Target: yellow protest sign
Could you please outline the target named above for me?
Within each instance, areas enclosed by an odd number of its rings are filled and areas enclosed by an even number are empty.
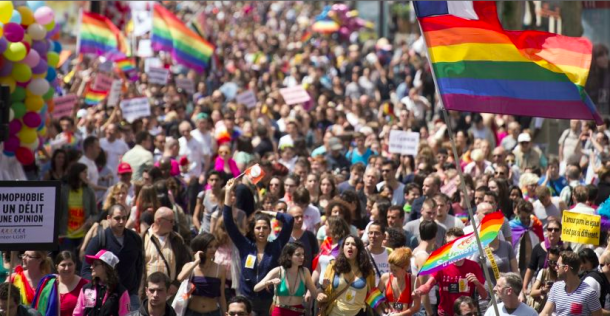
[[[601,217],[598,215],[591,215],[566,211],[564,211],[562,217],[562,241],[573,242],[583,244],[588,244],[599,245]]]

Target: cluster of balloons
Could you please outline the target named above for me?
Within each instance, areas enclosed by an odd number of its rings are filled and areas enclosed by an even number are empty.
[[[55,18],[53,10],[46,6],[44,1],[27,1],[27,6],[14,7],[12,1],[0,1],[0,85],[6,85],[10,87],[11,95],[11,105],[9,117],[9,138],[4,143],[3,153],[7,156],[14,156],[23,165],[29,165],[35,162],[34,152],[43,144],[43,138],[46,134],[46,122],[48,118],[48,113],[54,111],[53,96],[58,83],[56,69],[59,62],[59,54],[62,49],[60,43],[51,39],[57,39],[60,26],[55,24]]]
[[[357,31],[364,27],[373,29],[374,24],[359,17],[359,14],[357,10],[349,10],[349,7],[345,4],[334,4],[325,6],[322,12],[317,16],[315,20],[318,21],[330,20],[336,22],[339,26],[338,33],[343,39],[347,40],[352,33]]]

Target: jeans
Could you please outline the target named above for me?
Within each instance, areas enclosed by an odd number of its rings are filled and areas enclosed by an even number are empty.
[[[184,316],[222,316],[220,310],[220,309],[213,311],[204,313],[200,313],[187,309]]]
[[[139,296],[136,292],[136,294],[130,294],[130,311],[135,311],[139,310],[140,306],[141,306]]]

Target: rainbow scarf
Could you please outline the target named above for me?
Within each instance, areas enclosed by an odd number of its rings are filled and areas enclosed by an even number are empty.
[[[584,38],[574,38],[535,30],[519,31],[505,30],[499,21],[495,1],[415,1],[414,6],[428,49],[428,54],[445,108],[451,110],[568,119],[594,120],[601,126],[602,120],[593,103],[584,89],[592,60],[592,43]]]
[[[36,294],[33,300],[32,307],[39,311],[42,315],[49,316],[57,316],[60,308],[58,285],[57,279],[55,275],[49,274],[44,277],[40,282],[37,287]]]
[[[165,51],[170,52],[174,60],[181,64],[198,72],[203,72],[208,66],[214,51],[215,47],[190,29],[171,12],[159,4],[155,4],[153,12],[153,26],[151,42],[153,49],[157,51]]]
[[[87,12],[83,12],[81,21],[79,41],[79,53],[86,53],[99,55],[101,56],[109,52],[117,52],[129,53],[129,46],[125,38],[119,29],[106,17],[93,13]]]
[[[90,88],[89,87],[85,93],[85,103],[88,105],[96,105],[100,102],[105,99],[108,93],[107,91],[97,91]]]
[[[512,244],[515,248],[519,242],[524,235],[530,230],[534,232],[538,236],[539,240],[544,240],[543,230],[543,226],[541,221],[535,216],[531,214],[531,218],[530,227],[526,226],[521,222],[519,217],[516,217],[509,222],[511,228],[512,240]]]
[[[35,293],[34,289],[30,286],[24,273],[23,267],[19,265],[15,268],[15,272],[11,279],[12,284],[19,289],[21,300],[22,305],[30,306],[34,298]]]
[[[384,295],[378,288],[374,288],[373,290],[368,293],[366,298],[366,302],[370,307],[374,309],[378,307],[382,302],[386,300],[385,296]]]
[[[320,256],[327,256],[329,255],[335,257],[333,258],[337,258],[340,252],[340,246],[342,242],[341,240],[333,249],[332,244],[332,240],[330,237],[326,237],[321,246],[320,245],[320,250],[317,256],[313,259],[312,264],[312,270],[315,270],[317,266],[319,259]]]
[[[474,231],[450,242],[433,252],[422,267],[418,275],[428,275],[441,270],[454,263],[469,257],[478,252],[478,248]],[[483,248],[488,245],[497,237],[504,220],[504,215],[500,212],[495,212],[485,216],[479,228],[479,235]]]

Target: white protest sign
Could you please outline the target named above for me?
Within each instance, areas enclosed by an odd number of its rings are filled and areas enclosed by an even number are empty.
[[[420,135],[416,132],[411,132],[395,130],[391,130],[389,140],[389,152],[392,154],[411,155],[416,156],[419,144]]]
[[[178,78],[174,81],[176,81],[176,86],[184,90],[189,94],[191,94],[191,95],[195,93],[195,87],[194,83],[191,79],[187,78]]]
[[[152,30],[153,21],[152,20],[152,12],[149,10],[136,10],[132,12],[132,17],[134,24],[133,35],[137,37],[144,35]]]
[[[236,101],[247,106],[247,108],[252,108],[256,106],[257,100],[256,96],[254,92],[250,90],[246,90],[248,91],[243,92],[236,96]]]
[[[107,101],[107,105],[110,106],[114,106],[118,105],[121,93],[122,85],[122,81],[119,79],[113,81],[110,90]]]
[[[1,181],[0,186],[0,248],[7,250],[23,251],[30,250],[45,250],[56,249],[58,242],[58,217],[60,181],[29,181],[25,182],[11,181]],[[67,217],[60,220],[68,221]]]
[[[122,111],[122,115],[130,124],[134,121],[139,118],[150,116],[151,114],[150,104],[147,97],[138,97],[140,98],[127,99],[121,101],[120,106]]]
[[[98,69],[101,72],[109,73],[112,72],[113,63],[111,60],[107,60],[99,64]]]
[[[143,58],[150,57],[154,56],[150,39],[140,39],[138,43],[138,47],[137,56]]]
[[[287,104],[290,105],[302,103],[305,103],[311,100],[311,98],[307,92],[302,86],[298,85],[298,86],[287,88],[280,89],[280,93]]]
[[[74,94],[70,94],[68,95],[54,98],[54,109],[52,113],[54,117],[58,119],[64,116],[71,116],[73,111],[74,106],[76,106],[77,101],[78,97]]]
[[[102,91],[106,91],[110,90],[111,87],[113,82],[113,78],[107,75],[100,73],[98,73],[95,80],[92,88],[93,90]]]
[[[155,67],[151,67],[148,72],[148,74],[149,80],[148,78],[149,83],[154,84],[166,85],[168,81],[169,71],[168,69]]]
[[[146,58],[145,61],[145,72],[148,73],[150,69],[154,67],[161,68],[163,65],[160,59],[155,57],[150,57],[152,58]]]

